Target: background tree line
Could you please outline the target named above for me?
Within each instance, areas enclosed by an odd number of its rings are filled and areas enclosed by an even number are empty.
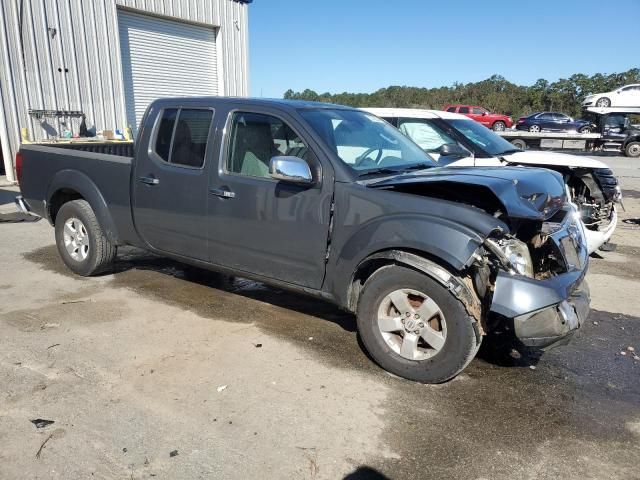
[[[372,93],[318,93],[309,89],[297,93],[290,89],[285,92],[284,98],[335,103],[357,107],[399,107],[440,109],[447,104],[466,104],[483,106],[493,112],[508,114],[515,118],[539,111],[560,111],[575,117],[580,117],[582,100],[589,94],[611,91],[626,84],[640,83],[640,68],[634,68],[622,73],[604,74],[599,73],[591,76],[575,74],[566,79],[562,78],[552,83],[544,79],[540,79],[530,86],[517,85],[496,74],[485,80],[473,83],[455,83],[451,87],[424,88],[401,86],[391,86]]]

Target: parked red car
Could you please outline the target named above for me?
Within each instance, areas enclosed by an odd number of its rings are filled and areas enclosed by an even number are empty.
[[[506,115],[492,113],[483,107],[466,105],[446,105],[442,110],[449,112],[462,114],[474,120],[495,131],[503,131],[507,128],[511,128],[513,124],[512,118]]]

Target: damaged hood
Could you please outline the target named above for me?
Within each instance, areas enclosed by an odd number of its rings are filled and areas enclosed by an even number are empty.
[[[589,168],[594,169],[609,168],[606,164],[598,160],[584,156],[561,153],[541,151],[523,151],[505,155],[503,157],[507,162],[521,164],[547,166],[561,166],[577,168]]]
[[[372,188],[399,189],[403,186],[410,187],[415,193],[415,187],[421,184],[425,187],[421,195],[429,196],[429,186],[438,187],[438,190],[449,189],[451,193],[451,200],[455,200],[461,196],[456,192],[465,193],[465,186],[482,187],[488,191],[487,195],[493,194],[503,207],[506,214],[513,218],[544,220],[554,215],[566,202],[565,186],[562,176],[556,172],[544,168],[504,167],[446,167],[401,174],[371,182],[367,182],[367,186]],[[478,199],[480,204],[483,199]]]

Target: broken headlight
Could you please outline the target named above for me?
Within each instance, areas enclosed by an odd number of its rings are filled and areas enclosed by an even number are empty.
[[[518,274],[530,277],[533,277],[533,266],[531,257],[528,246],[522,241],[515,239],[508,239],[503,241],[499,244],[504,254],[511,266]]]
[[[484,243],[489,250],[493,252],[501,263],[509,272],[526,276],[533,277],[533,265],[530,253],[527,245],[523,242],[514,238],[499,239],[501,240],[486,239]]]

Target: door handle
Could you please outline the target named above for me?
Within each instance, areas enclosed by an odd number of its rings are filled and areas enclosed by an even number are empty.
[[[138,181],[145,184],[150,185],[157,185],[160,183],[159,179],[152,177],[138,177]]]
[[[209,190],[211,194],[224,198],[234,198],[236,193],[226,188],[219,188],[217,189],[211,189]]]

